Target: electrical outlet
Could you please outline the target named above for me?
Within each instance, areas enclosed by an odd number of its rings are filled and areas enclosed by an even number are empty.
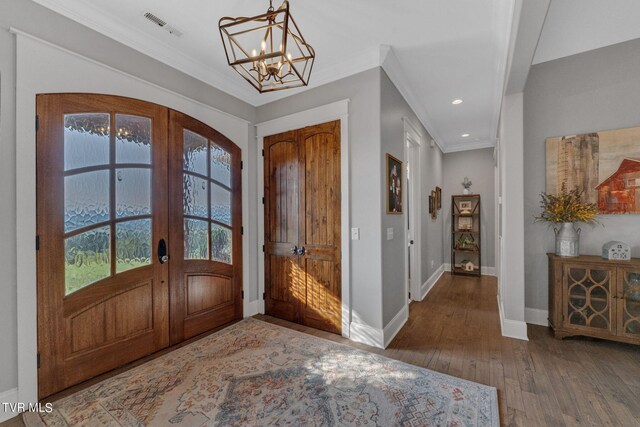
[[[360,232],[359,228],[351,228],[351,240],[360,240]]]
[[[393,240],[394,236],[394,229],[392,228],[387,228],[387,240]]]

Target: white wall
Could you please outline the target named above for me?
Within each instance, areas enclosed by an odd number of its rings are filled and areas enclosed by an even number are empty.
[[[539,211],[539,194],[545,190],[545,141],[547,137],[578,134],[606,130],[640,126],[640,116],[637,109],[640,104],[640,39],[619,44],[536,65],[531,70],[524,94],[524,186],[525,208],[524,214],[526,259],[526,307],[538,310],[548,310],[547,252],[554,251],[554,233],[544,223],[534,223],[533,218]],[[605,226],[582,226],[580,250],[582,254],[600,255],[603,243],[612,240],[620,240],[632,245],[632,256],[640,258],[640,215],[604,215],[599,218]]]
[[[487,273],[493,273],[495,265],[495,197],[494,168],[494,148],[489,148],[475,150],[447,153],[443,157],[443,196],[441,216],[444,222],[443,238],[444,258],[447,263],[451,263],[451,195],[462,194],[463,188],[461,183],[466,175],[473,183],[471,189],[472,193],[481,195],[481,245],[482,265]]]

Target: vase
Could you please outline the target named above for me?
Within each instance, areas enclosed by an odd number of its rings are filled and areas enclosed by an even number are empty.
[[[561,224],[559,228],[554,228],[556,239],[556,255],[566,257],[575,257],[579,255],[579,240],[581,229],[574,227],[574,223],[568,222]]]
[[[470,194],[470,190],[468,188],[464,188],[463,193],[463,194],[467,195]]]

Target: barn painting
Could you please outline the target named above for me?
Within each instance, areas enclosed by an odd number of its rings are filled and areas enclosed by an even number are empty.
[[[546,193],[557,194],[564,185],[568,190],[577,187],[583,191],[583,196],[586,201],[597,205],[600,214],[640,214],[640,127],[550,138],[546,139]]]

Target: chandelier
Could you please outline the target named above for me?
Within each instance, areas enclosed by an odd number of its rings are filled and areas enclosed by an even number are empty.
[[[274,8],[271,0],[270,5],[266,13],[254,17],[220,18],[219,27],[228,64],[261,93],[303,86],[308,84],[315,57],[315,51],[305,40],[290,13],[288,0],[284,2],[278,9]]]

